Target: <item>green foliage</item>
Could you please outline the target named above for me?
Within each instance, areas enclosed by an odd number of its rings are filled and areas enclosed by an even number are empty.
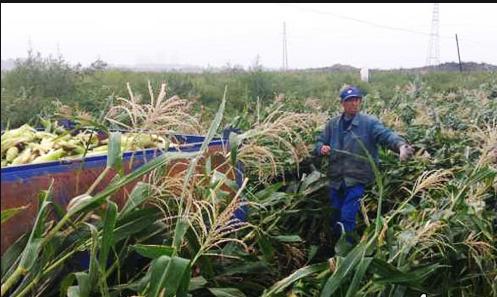
[[[133,173],[117,176],[109,187],[96,194],[89,192],[74,199],[67,213],[59,209],[60,222],[51,221],[48,211],[52,204],[47,191],[42,195],[35,228],[8,249],[2,258],[2,295],[24,296],[30,293],[47,296],[128,296],[141,293],[152,296],[192,295],[201,296],[419,296],[423,293],[435,296],[496,296],[497,257],[495,228],[496,178],[495,164],[481,159],[488,145],[494,145],[497,113],[497,94],[495,73],[434,73],[418,74],[381,71],[371,73],[371,83],[361,82],[357,73],[293,72],[268,72],[257,66],[245,72],[232,69],[222,73],[137,73],[107,69],[104,61],[96,61],[87,70],[69,66],[63,59],[43,58],[31,55],[26,61],[18,61],[18,68],[2,74],[2,125],[19,126],[27,122],[36,123],[39,110],[50,115],[53,100],[100,115],[107,97],[127,97],[126,83],[130,82],[146,98],[148,80],[156,90],[164,80],[167,84],[168,97],[178,95],[195,101],[197,111],[205,109],[214,120],[203,149],[217,131],[222,119],[231,126],[249,130],[258,117],[274,107],[276,97],[284,103],[282,110],[314,112],[316,107],[306,104],[306,98],[315,99],[329,115],[339,113],[338,92],[346,84],[358,84],[367,94],[363,103],[366,111],[381,118],[394,115],[403,135],[416,147],[418,155],[407,163],[399,164],[397,155],[381,148],[375,183],[367,191],[357,230],[362,235],[357,246],[345,245],[344,237],[333,247],[330,236],[327,177],[313,166],[319,160],[304,160],[299,175],[285,177],[264,187],[252,180],[240,194],[252,204],[247,218],[251,228],[243,229],[227,215],[220,213],[226,205],[218,202],[227,195],[221,188],[219,180],[236,190],[235,183],[206,163],[203,174],[194,174],[194,166],[201,165],[197,153],[169,153],[151,161]],[[194,159],[179,187],[183,190],[178,200],[159,191],[143,177],[147,174],[164,175],[166,162],[175,159]],[[125,205],[120,211],[108,198],[124,186],[139,180]],[[121,160],[117,134],[112,139],[108,166],[119,170]],[[80,251],[90,255],[90,267],[74,268]],[[229,162],[236,163],[240,156],[237,146],[232,146]],[[423,174],[451,170],[451,178]],[[20,210],[3,210],[2,221]],[[295,164],[287,163],[285,169],[291,173]],[[305,142],[313,143],[312,137],[306,137]],[[191,206],[188,201],[203,201]],[[215,225],[224,218],[224,226]]]
[[[229,90],[226,111],[227,122],[239,114],[248,106],[253,106],[259,97],[263,105],[269,105],[277,95],[284,94],[285,100],[293,110],[305,110],[304,98],[317,98],[325,110],[334,110],[338,105],[338,92],[345,84],[355,84],[362,88],[369,96],[380,98],[386,102],[399,103],[397,87],[413,81],[428,92],[448,92],[466,88],[473,88],[477,85],[496,93],[495,86],[495,74],[486,72],[477,73],[445,73],[441,72],[418,74],[384,71],[372,71],[370,84],[360,81],[358,73],[346,72],[335,72],[331,73],[306,71],[290,72],[267,72],[260,65],[256,65],[248,71],[234,71],[231,67],[220,73],[205,72],[193,74],[169,72],[160,73],[146,72],[142,73],[109,69],[105,61],[97,60],[88,67],[82,69],[80,65],[71,66],[60,56],[55,58],[50,56],[45,58],[29,51],[27,60],[16,60],[16,66],[13,70],[2,73],[1,112],[1,124],[4,129],[8,122],[11,127],[18,127],[25,123],[37,125],[39,113],[50,115],[54,113],[56,106],[50,103],[56,100],[71,107],[75,107],[98,116],[105,106],[105,98],[112,95],[122,97],[127,97],[126,83],[128,82],[144,97],[148,96],[147,81],[151,81],[153,89],[158,89],[162,82],[166,82],[168,97],[175,95],[193,100],[197,112],[202,109],[212,116],[217,108],[219,98],[222,98],[225,85],[229,86]],[[489,113],[486,117],[496,116]]]

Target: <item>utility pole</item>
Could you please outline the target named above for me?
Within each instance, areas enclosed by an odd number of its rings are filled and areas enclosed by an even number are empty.
[[[33,51],[33,46],[32,41],[30,35],[28,38],[28,53],[30,56]]]
[[[57,48],[57,58],[61,58],[62,56],[60,48],[60,44],[58,41],[56,46]]]
[[[283,63],[282,67],[283,71],[287,71],[288,69],[288,62],[287,45],[286,28],[286,24],[287,23],[283,22]]]
[[[459,63],[460,72],[462,73],[462,65],[460,55],[460,53],[458,39],[457,34],[455,34],[457,48]]]
[[[440,64],[439,57],[440,56],[439,51],[439,3],[434,3],[432,18],[432,21],[430,37],[426,62],[426,66],[435,66]]]

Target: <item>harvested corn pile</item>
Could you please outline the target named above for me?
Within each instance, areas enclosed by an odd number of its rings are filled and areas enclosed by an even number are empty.
[[[109,139],[102,139],[98,137],[97,133],[87,130],[80,132],[76,135],[72,135],[67,131],[59,129],[53,132],[39,131],[26,124],[18,128],[5,131],[1,137],[1,167],[45,162],[58,160],[64,158],[76,158],[101,154],[106,154],[108,149],[107,144]],[[163,149],[167,147],[169,140],[163,137],[154,134],[132,133],[127,133],[122,135],[121,142],[121,151],[132,151],[151,148],[156,148]]]

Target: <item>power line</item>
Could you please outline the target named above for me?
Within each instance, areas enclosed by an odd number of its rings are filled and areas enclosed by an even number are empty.
[[[389,26],[359,19],[351,17],[341,15],[333,13],[327,11],[323,11],[311,8],[301,7],[297,7],[292,5],[286,4],[277,4],[280,5],[286,6],[302,10],[305,10],[320,14],[327,15],[331,15],[336,17],[353,21],[385,29],[400,31],[408,32],[418,34],[426,35],[430,35],[430,33],[423,32],[421,31],[417,31],[404,28],[396,27]]]
[[[431,36],[431,32],[429,33],[421,31],[417,31],[409,29],[399,27],[395,27],[376,23],[356,18],[345,16],[327,11],[324,11],[312,8],[295,6],[290,4],[282,3],[275,5],[290,7],[298,10],[302,10],[312,12],[317,14],[326,15],[330,15],[335,17],[357,22],[379,28],[397,31],[400,31],[417,34]],[[453,36],[443,35],[438,34],[440,40],[441,38],[449,40],[453,40]],[[474,41],[470,39],[465,39],[466,42],[472,43],[479,46],[481,50],[482,44],[478,42]],[[482,47],[489,50],[486,46]]]

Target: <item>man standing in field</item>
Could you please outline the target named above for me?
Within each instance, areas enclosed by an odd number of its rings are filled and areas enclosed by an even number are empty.
[[[348,86],[340,92],[341,104],[343,108],[342,114],[329,120],[324,130],[317,139],[315,150],[316,156],[329,156],[330,191],[329,195],[330,205],[333,210],[332,219],[333,237],[337,238],[341,234],[342,228],[347,233],[354,231],[356,224],[356,216],[360,207],[360,199],[364,196],[365,186],[374,180],[374,174],[368,158],[368,153],[377,164],[378,162],[378,144],[387,147],[391,150],[400,154],[400,161],[408,160],[412,155],[413,149],[406,141],[394,132],[384,126],[376,117],[359,112],[363,96],[361,90],[354,86]]]

